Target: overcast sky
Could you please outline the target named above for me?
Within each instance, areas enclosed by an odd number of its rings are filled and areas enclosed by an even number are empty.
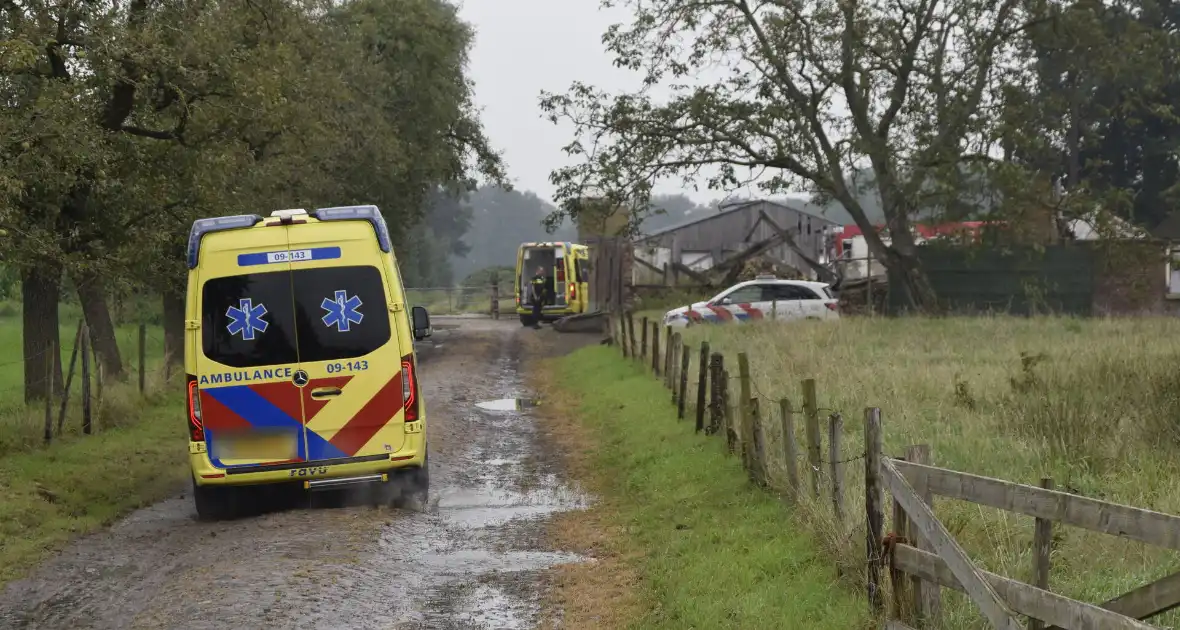
[[[613,57],[606,52],[600,37],[611,24],[629,21],[629,9],[601,10],[599,0],[459,0],[461,17],[476,28],[476,38],[470,61],[469,74],[475,84],[476,99],[485,128],[494,146],[503,152],[514,185],[552,201],[553,187],[547,178],[554,169],[570,162],[560,148],[574,138],[571,125],[554,125],[543,118],[538,104],[541,91],[563,92],[575,81],[582,81],[615,93],[640,88],[641,75],[612,66]],[[678,181],[656,186],[659,193],[682,193],[702,204],[725,196],[725,192],[685,189]],[[750,186],[741,191],[742,197],[761,194]],[[712,82],[721,75],[710,77],[707,72],[702,80]]]
[[[550,200],[554,191],[547,178],[553,169],[569,162],[560,148],[572,139],[572,128],[555,126],[542,117],[538,104],[541,91],[563,92],[575,79],[613,90],[622,90],[638,86],[638,75],[614,67],[601,42],[601,36],[608,26],[626,17],[626,12],[599,10],[599,0],[461,0],[461,16],[476,28],[476,42],[472,51],[469,72],[475,83],[476,99],[482,110],[482,120],[493,144],[502,151],[515,185]]]

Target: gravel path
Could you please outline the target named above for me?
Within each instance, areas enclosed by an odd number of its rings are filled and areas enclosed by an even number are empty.
[[[429,504],[415,511],[368,507],[339,494],[316,493],[309,501],[288,501],[258,508],[260,513],[232,522],[198,523],[188,493],[136,512],[107,530],[81,539],[26,578],[0,591],[0,628],[62,630],[143,628],[196,630],[229,628],[372,629],[529,628],[535,625],[545,569],[559,563],[580,561],[576,556],[547,550],[540,518],[584,505],[585,498],[565,484],[553,459],[539,448],[534,421],[527,410],[489,411],[476,406],[477,402],[528,396],[521,388],[521,368],[538,346],[524,335],[560,336],[523,329],[513,320],[439,320],[439,332],[419,347],[424,398],[427,405],[432,484]]]

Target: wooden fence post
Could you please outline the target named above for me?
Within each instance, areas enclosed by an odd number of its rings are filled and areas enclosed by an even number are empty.
[[[752,470],[751,460],[753,455],[752,448],[750,406],[752,395],[751,379],[747,353],[738,353],[738,359],[739,397],[736,417],[739,423],[736,433],[740,442],[740,450],[742,462],[747,471]]]
[[[629,313],[620,312],[618,320],[620,331],[619,344],[621,347],[622,356],[625,358],[629,358],[631,345],[628,333],[627,324]]]
[[[655,377],[659,378],[661,375],[660,367],[661,369],[660,334],[660,329],[659,324],[652,322],[651,364],[652,371]]]
[[[819,415],[816,390],[816,384],[814,379],[807,379],[802,382],[804,401],[805,423],[805,431],[807,442],[811,481],[811,489],[814,500],[820,498],[820,481],[819,477],[821,470],[821,439],[819,425]]]
[[[93,347],[94,339],[91,339],[92,364],[94,368],[95,385],[94,398],[98,405],[97,414],[101,421],[103,396],[104,390],[104,372],[97,348]]]
[[[72,382],[74,376],[80,344],[82,340],[82,332],[84,324],[84,320],[80,319],[77,328],[64,388],[59,410],[57,421],[57,432],[60,436],[63,430],[65,417],[69,400],[69,396]]]
[[[907,585],[905,576],[891,564],[889,568],[889,577],[892,593],[892,619],[908,623],[913,621],[908,600],[913,596],[909,592],[911,585]],[[901,504],[893,499],[892,506],[892,533],[898,537],[912,542],[911,534],[917,528],[913,528]]]
[[[1034,580],[1031,584],[1043,590],[1049,590],[1050,561],[1052,542],[1053,521],[1036,517],[1034,527],[1034,553],[1033,558]],[[1045,627],[1042,621],[1030,618],[1028,622],[1028,630],[1041,630]],[[1041,478],[1040,487],[1049,490],[1055,489],[1052,478]]]
[[[490,311],[492,319],[498,320],[500,315],[499,308],[499,303],[500,299],[499,294],[499,285],[498,280],[493,280],[491,283],[491,309]]]
[[[708,370],[709,348],[708,342],[702,342],[700,349],[700,362],[698,378],[697,398],[696,403],[697,403],[695,419],[695,432],[703,431],[704,425],[705,402],[708,380]]]
[[[844,472],[841,455],[841,437],[843,430],[843,420],[841,414],[833,413],[829,418],[829,456],[833,513],[837,523],[843,524],[844,519]]]
[[[671,336],[671,346],[668,353],[668,386],[671,390],[671,403],[677,406],[680,401],[680,357],[681,349],[684,345],[684,336],[679,333],[673,333]]]
[[[941,586],[935,583],[927,582],[914,575],[911,579],[911,588],[913,600],[913,608],[917,617],[916,621],[919,628],[937,628],[941,626]],[[932,459],[929,445],[921,444],[907,447],[906,458],[909,462],[926,465],[932,465]],[[908,529],[916,547],[925,551],[933,553],[935,549],[921,535],[917,528],[910,523]],[[933,495],[923,480],[915,480],[913,487],[922,497],[924,502],[933,507]]]
[[[138,354],[139,366],[138,379],[139,391],[141,395],[145,393],[146,385],[146,324],[140,323],[138,329]]]
[[[735,454],[737,442],[737,436],[735,432],[734,412],[730,403],[731,399],[729,385],[731,381],[730,374],[727,369],[722,369],[721,395],[723,423],[726,439],[726,453],[730,455]]]
[[[711,435],[717,432],[723,421],[722,396],[722,389],[724,366],[723,354],[714,351],[710,358],[709,370],[711,379],[710,396],[710,417],[709,424],[706,428],[706,433]]]
[[[883,543],[883,503],[882,483],[880,477],[880,462],[882,454],[882,443],[880,410],[876,408],[866,408],[864,418],[865,460],[866,524],[867,524],[866,545],[868,600],[873,614],[880,614],[884,609],[883,595],[881,591],[880,574],[881,547]]]
[[[649,321],[647,317],[643,317],[641,321],[642,328],[641,333],[641,343],[639,357],[638,357],[644,364],[647,359],[648,346],[649,324],[648,326]]]
[[[628,312],[626,316],[628,342],[630,349],[630,357],[633,359],[638,358],[638,349],[636,344],[636,340],[634,328],[634,320],[633,313]]]
[[[794,423],[794,413],[789,399],[785,398],[780,401],[781,427],[783,439],[784,455],[790,491],[790,498],[792,502],[797,501],[800,495],[800,485],[798,471],[798,451]]]
[[[92,434],[91,402],[90,393],[90,354],[87,350],[90,342],[90,337],[88,326],[84,325],[80,347],[81,355],[81,383],[82,427],[83,434]]]
[[[681,364],[679,378],[679,393],[677,401],[677,411],[678,419],[682,421],[685,417],[686,405],[688,394],[687,388],[691,357],[691,348],[684,344],[681,350]]]
[[[759,398],[753,397],[748,401],[751,424],[750,432],[752,439],[752,460],[751,475],[754,482],[761,486],[766,486],[768,481],[768,469],[765,451],[765,438],[761,416]]]
[[[47,366],[45,376],[45,394],[43,440],[47,444],[51,442],[53,436],[52,413],[52,404],[55,391],[55,369],[57,362],[53,354],[56,350],[56,346],[54,342],[50,341],[45,351],[47,362]]]
[[[665,344],[663,351],[663,366],[662,371],[664,378],[664,384],[666,388],[671,389],[674,387],[672,377],[672,372],[674,369],[673,353],[675,349],[675,341],[671,326],[665,326],[664,336]]]

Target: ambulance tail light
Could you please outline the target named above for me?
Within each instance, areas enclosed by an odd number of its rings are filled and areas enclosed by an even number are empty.
[[[567,286],[569,286],[569,298],[572,300],[577,298],[576,283],[571,283]]]
[[[413,422],[419,420],[418,387],[415,370],[414,361],[412,355],[408,355],[402,359],[402,380],[403,398],[404,418],[405,422]]]
[[[198,384],[197,378],[193,375],[189,375],[187,385],[187,404],[189,437],[191,442],[201,442],[205,439],[202,420]]]
[[[387,225],[378,208],[372,205],[364,205],[360,206],[347,206],[316,209],[311,215],[319,221],[366,220],[372,225],[376,233],[379,245],[383,252],[388,253],[392,250],[391,241]]]

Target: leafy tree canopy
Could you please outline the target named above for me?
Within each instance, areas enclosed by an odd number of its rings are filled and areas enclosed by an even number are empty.
[[[630,8],[634,19],[611,27],[603,38],[617,65],[644,73],[645,87],[635,93],[612,94],[579,82],[562,94],[543,94],[541,104],[552,120],[573,123],[577,136],[565,149],[580,162],[552,173],[562,214],[576,214],[584,198],[604,199],[640,214],[650,211],[652,186],[663,180],[683,181],[687,187],[701,177],[713,189],[730,190],[753,183],[769,195],[803,189],[839,204],[866,233],[871,248],[889,270],[891,286],[917,307],[929,306],[934,298],[918,264],[911,222],[938,212],[960,217],[1016,199],[1021,192],[1049,190],[1031,185],[1050,175],[1001,157],[1001,147],[1060,147],[1060,135],[1015,106],[1016,93],[1035,94],[1038,87],[1028,44],[1039,28],[1063,25],[1061,2],[1010,0],[865,0],[774,2],[751,0],[604,0],[604,6]],[[893,240],[887,244],[877,236],[863,201],[870,185]],[[1077,61],[1094,64],[1098,55],[1113,65],[1128,57],[1131,38]],[[1066,47],[1059,39],[1046,44],[1059,52]],[[872,178],[853,178],[856,172],[871,172]],[[656,99],[655,87],[670,95]],[[1135,54],[1140,64],[1150,54]]]

